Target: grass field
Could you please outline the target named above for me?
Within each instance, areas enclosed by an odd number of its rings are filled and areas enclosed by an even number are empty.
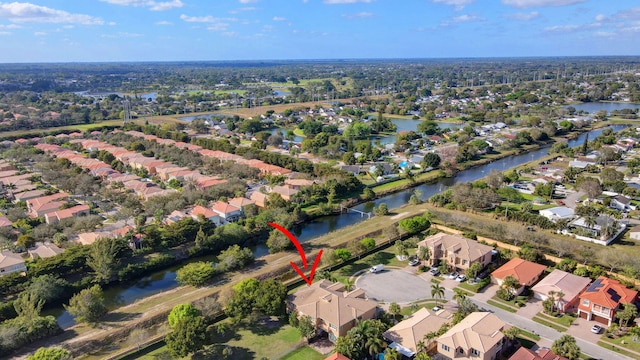
[[[321,360],[326,357],[315,350],[308,347],[303,347],[298,349],[293,352],[282,358],[284,360]]]
[[[81,132],[90,131],[107,126],[122,126],[123,124],[122,120],[107,120],[98,123],[73,125],[57,127],[35,129],[29,130],[21,130],[2,132],[0,133],[0,137],[11,137],[31,135],[37,134],[58,132],[69,131],[77,131]]]

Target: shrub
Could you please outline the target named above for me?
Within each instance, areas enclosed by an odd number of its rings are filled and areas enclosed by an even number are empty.
[[[217,269],[213,265],[212,263],[206,262],[196,262],[185,265],[177,271],[177,280],[180,284],[184,285],[201,286],[208,282],[212,278],[218,273]]]

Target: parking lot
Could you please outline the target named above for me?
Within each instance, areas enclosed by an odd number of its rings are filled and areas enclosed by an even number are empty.
[[[419,276],[414,275],[404,270],[392,270],[386,269],[378,273],[366,273],[360,276],[356,281],[356,287],[360,288],[364,290],[368,298],[381,302],[388,302],[407,303],[427,298],[431,298],[431,283]]]

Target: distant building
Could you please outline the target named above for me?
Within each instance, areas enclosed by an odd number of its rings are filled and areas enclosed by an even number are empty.
[[[19,255],[7,250],[0,252],[0,277],[11,273],[18,272],[26,272],[27,270],[24,259]]]

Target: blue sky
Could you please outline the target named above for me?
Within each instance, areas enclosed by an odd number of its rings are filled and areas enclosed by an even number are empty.
[[[283,0],[32,0],[32,2],[0,2],[0,62],[159,61],[206,60],[315,59],[360,58],[417,58],[604,55],[640,55],[640,3],[636,0]]]

